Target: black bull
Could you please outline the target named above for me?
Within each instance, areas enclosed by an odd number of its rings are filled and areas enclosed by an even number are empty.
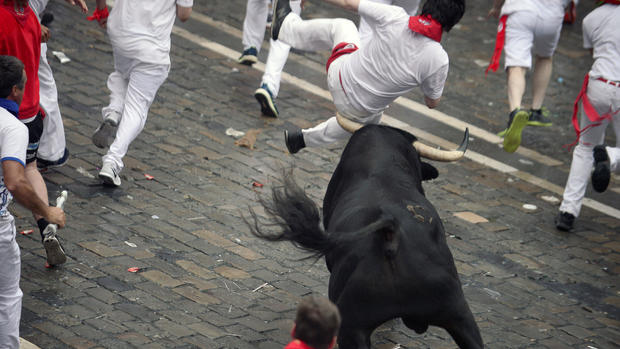
[[[340,349],[370,348],[370,335],[379,325],[393,318],[401,318],[406,326],[420,333],[425,332],[429,325],[445,328],[461,348],[482,348],[483,344],[477,325],[464,297],[453,258],[446,242],[444,229],[437,212],[424,195],[421,181],[436,178],[439,173],[433,166],[420,160],[420,156],[411,144],[417,139],[407,132],[386,126],[368,125],[353,134],[329,183],[323,204],[323,230],[320,224],[319,208],[289,176],[284,177],[284,186],[274,189],[272,202],[261,200],[265,208],[283,232],[275,235],[261,231],[255,214],[251,230],[256,236],[273,241],[287,240],[319,257],[324,255],[331,275],[329,282],[329,297],[339,308],[342,318],[338,341]]]

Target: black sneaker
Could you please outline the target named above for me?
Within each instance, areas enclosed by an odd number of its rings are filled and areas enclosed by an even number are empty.
[[[528,126],[538,126],[547,127],[552,126],[552,122],[549,116],[549,110],[543,107],[543,108],[537,110],[531,109],[529,119],[527,123]]]
[[[595,191],[600,193],[605,191],[609,185],[610,179],[610,161],[606,150],[605,145],[598,145],[593,148],[594,166],[594,170],[591,175],[592,185]]]
[[[254,95],[257,100],[261,106],[261,110],[262,114],[271,117],[278,117],[278,111],[275,105],[272,93],[271,92],[266,84],[262,84],[260,88],[255,91]]]
[[[303,137],[302,129],[298,129],[298,130],[290,132],[287,130],[284,131],[285,141],[288,150],[291,154],[295,154],[306,146]]]
[[[245,65],[251,66],[256,63],[257,63],[257,49],[254,47],[249,47],[248,49],[244,50],[238,60],[238,63]]]
[[[51,161],[40,158],[37,158],[37,167],[40,171],[44,171],[50,168],[60,167],[64,165],[65,165],[68,160],[69,156],[69,152],[67,148],[66,147],[62,157],[59,159],[55,161]]]
[[[557,229],[563,231],[568,231],[572,230],[575,218],[575,216],[567,212],[564,212],[560,211],[558,215],[555,219],[555,224]]]
[[[292,10],[290,6],[289,0],[274,0],[274,3],[272,4],[273,10],[271,31],[271,35],[273,40],[278,40],[279,32],[281,28],[283,22],[285,18]]]

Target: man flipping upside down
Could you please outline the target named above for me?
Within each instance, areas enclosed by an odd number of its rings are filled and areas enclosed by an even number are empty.
[[[360,47],[360,38],[354,23],[346,19],[325,19],[303,20],[292,11],[287,0],[275,0],[272,33],[273,40],[279,39],[297,49],[310,50],[332,49],[332,54],[327,62],[327,84],[339,114],[344,117],[363,124],[378,124],[382,114],[392,101],[419,85],[425,96],[426,106],[434,109],[439,103],[448,72],[449,57],[440,44],[442,33],[447,32],[461,19],[465,10],[465,0],[427,0],[418,16],[410,17],[403,8],[372,2],[368,0],[325,0],[330,3],[358,13],[368,22],[374,31],[373,38],[367,45]],[[285,130],[285,139],[288,150],[293,154],[306,146],[314,147],[335,142],[350,135],[339,125],[336,116],[312,128],[289,132]]]

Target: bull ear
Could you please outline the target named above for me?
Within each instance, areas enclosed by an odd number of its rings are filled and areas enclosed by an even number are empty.
[[[430,164],[425,162],[421,162],[421,166],[422,180],[430,180],[434,179],[438,177],[438,171],[435,167]]]

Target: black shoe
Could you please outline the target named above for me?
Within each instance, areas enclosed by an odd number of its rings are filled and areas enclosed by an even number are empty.
[[[527,123],[528,126],[538,126],[547,127],[552,126],[552,122],[549,116],[549,111],[544,107],[537,110],[531,109],[529,119]]]
[[[610,161],[606,149],[604,145],[598,145],[593,148],[594,166],[594,170],[591,177],[593,187],[595,191],[599,192],[604,192],[607,188],[609,184],[610,178]]]
[[[289,0],[274,0],[274,3],[272,4],[273,10],[272,20],[271,35],[273,40],[278,40],[279,32],[281,28],[283,22],[285,18],[292,10],[290,6]]]
[[[573,224],[575,219],[575,216],[567,212],[563,212],[561,210],[555,220],[555,224],[557,229],[563,231],[569,231],[573,228]]]
[[[288,150],[291,154],[295,154],[306,146],[303,137],[302,129],[298,129],[298,130],[290,132],[287,130],[284,131],[285,141]]]
[[[59,159],[55,161],[51,161],[39,158],[37,158],[37,167],[40,171],[44,171],[50,168],[60,167],[64,165],[65,165],[68,160],[69,156],[69,152],[67,148],[66,147],[62,157]]]

